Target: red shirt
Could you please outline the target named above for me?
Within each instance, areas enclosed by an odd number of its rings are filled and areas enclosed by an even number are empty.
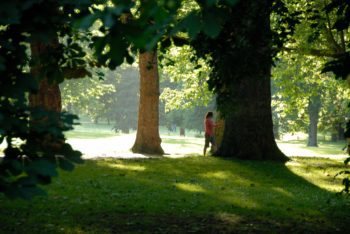
[[[211,120],[207,119],[205,121],[205,134],[209,134],[207,135],[212,136],[214,133],[214,128],[218,126],[218,124],[214,124]]]

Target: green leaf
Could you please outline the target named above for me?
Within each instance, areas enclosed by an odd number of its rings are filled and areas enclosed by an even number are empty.
[[[58,174],[57,169],[56,171],[57,166],[56,164],[48,160],[44,159],[40,159],[30,163],[25,169],[28,174],[39,174],[39,175],[55,177],[59,175]]]
[[[218,0],[206,0],[206,4],[209,6],[210,6],[214,5],[217,1]]]
[[[219,34],[221,30],[221,21],[220,16],[213,13],[213,12],[209,12],[203,16],[203,30],[205,33],[207,35],[213,38],[217,37]]]
[[[67,160],[63,158],[59,158],[58,161],[59,159],[59,167],[64,170],[68,171],[72,171],[74,168],[74,164]]]
[[[200,31],[201,29],[201,20],[199,16],[194,12],[191,12],[184,20],[184,24],[189,34],[189,37],[194,39]]]
[[[36,196],[47,196],[47,194],[43,189],[36,187],[24,187],[19,190],[19,197],[23,198],[27,200],[31,200],[32,199]]]
[[[241,0],[225,0],[226,2],[232,6],[233,6],[239,2]]]

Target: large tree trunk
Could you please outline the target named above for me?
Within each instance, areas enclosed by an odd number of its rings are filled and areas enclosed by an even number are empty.
[[[271,107],[271,91],[270,86],[271,66],[272,62],[271,57],[271,45],[270,12],[272,1],[263,1],[245,0],[238,3],[233,9],[232,15],[233,19],[231,23],[219,36],[227,39],[216,43],[216,48],[220,48],[223,42],[234,40],[219,51],[222,55],[216,53],[218,64],[214,71],[222,76],[220,79],[224,81],[226,85],[222,89],[223,94],[218,94],[218,104],[222,110],[229,109],[229,111],[225,111],[225,128],[222,143],[215,155],[235,158],[261,160],[287,161],[288,159],[278,148],[274,138],[273,129]],[[230,46],[233,42],[235,46]],[[227,76],[232,76],[228,80]],[[220,59],[225,61],[220,62]]]
[[[46,78],[40,82],[38,92],[34,94],[33,93],[29,95],[29,104],[31,107],[35,107],[39,106],[43,107],[47,110],[54,110],[59,113],[59,111],[60,113],[62,108],[61,101],[61,96],[60,89],[58,84],[49,84],[47,79]]]
[[[140,86],[140,96],[138,118],[138,125],[136,139],[131,151],[138,153],[147,153],[160,155],[164,153],[163,149],[161,147],[161,140],[159,134],[159,77],[158,73],[157,52],[155,51],[150,52],[140,53],[139,58]]]
[[[215,128],[215,136],[216,144],[218,148],[221,146],[222,141],[224,132],[225,121],[222,117],[221,119],[221,116],[219,111],[217,114],[216,120],[216,124],[221,124],[221,126]]]
[[[321,103],[320,96],[313,96],[309,98],[308,108],[309,118],[309,125],[308,138],[308,142],[307,146],[310,147],[318,147],[317,140],[317,128],[319,117],[319,112],[321,105]]]
[[[235,89],[235,95],[239,101],[236,103],[234,112],[226,116],[225,123],[225,128],[222,143],[216,155],[227,157],[233,157],[243,159],[274,160],[277,161],[287,161],[288,159],[278,148],[274,138],[273,129],[271,109],[270,88],[270,69],[266,69],[264,77],[259,78],[253,77],[247,77],[241,80],[239,88]]]
[[[28,98],[30,107],[42,107],[46,110],[50,111],[54,111],[60,113],[62,109],[61,98],[61,93],[58,83],[50,84],[47,78],[42,79],[44,80],[39,81],[38,89],[36,93],[30,93]],[[33,144],[42,145],[42,146],[51,148],[51,150],[56,150],[60,149],[62,145],[65,141],[64,138],[54,136],[50,133],[46,133],[38,132],[35,128],[31,127],[31,139],[27,140]],[[47,48],[50,47],[54,48],[58,45],[58,40],[53,40],[48,44],[40,42],[31,42],[31,54],[34,66],[31,67],[31,71],[33,75],[38,75],[41,71],[40,57],[42,53],[47,53]],[[41,122],[49,120],[50,116],[46,116],[41,119],[31,119],[35,122]]]
[[[345,132],[344,127],[343,129],[342,124],[339,124],[338,127],[338,139],[342,141],[345,140],[345,135],[344,137]]]
[[[29,106],[34,107],[40,106],[45,108],[47,110],[54,110],[57,112],[61,112],[62,108],[61,99],[61,93],[58,83],[50,84],[46,78],[40,81],[37,93],[33,93],[29,94]],[[32,59],[38,59],[42,53],[46,53],[48,47],[56,47],[58,43],[58,40],[53,40],[48,44],[40,42],[31,42],[31,49]],[[40,64],[34,63],[38,66],[31,68],[31,72],[35,75],[40,73]]]

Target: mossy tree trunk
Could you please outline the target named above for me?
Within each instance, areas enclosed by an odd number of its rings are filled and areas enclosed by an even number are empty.
[[[131,150],[136,153],[146,153],[160,155],[164,153],[163,149],[161,147],[161,140],[159,134],[159,81],[157,57],[157,51],[153,51],[151,52],[145,52],[139,54],[139,61],[140,83],[140,96],[138,116],[138,125],[136,137],[136,140]]]

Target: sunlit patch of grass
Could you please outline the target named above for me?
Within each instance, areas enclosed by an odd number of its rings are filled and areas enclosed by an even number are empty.
[[[209,157],[189,157],[176,159],[168,158],[136,159],[123,160],[115,159],[87,160],[85,164],[78,166],[72,173],[60,171],[60,176],[51,185],[46,186],[49,196],[37,198],[30,202],[18,200],[11,201],[0,196],[0,233],[16,232],[20,233],[47,232],[74,233],[78,232],[91,233],[170,232],[175,233],[198,232],[206,233],[255,231],[260,232],[268,231],[276,233],[295,232],[322,232],[348,231],[350,201],[344,197],[333,194],[340,189],[340,181],[331,181],[335,172],[345,168],[341,161],[322,158],[294,158],[285,165],[272,162],[263,162],[231,160]]]
[[[311,156],[315,157],[324,156],[328,156],[346,157],[346,155],[343,149],[346,144],[345,142],[335,142],[319,141],[318,143],[319,147],[307,147],[307,141],[305,140],[293,140],[291,141],[277,141],[279,147],[286,155],[291,156]]]
[[[121,134],[115,132],[113,129],[113,125],[104,124],[86,123],[82,123],[82,124],[74,126],[74,130],[66,132],[65,135],[68,139],[91,139],[104,138],[113,137]]]
[[[299,157],[293,157],[291,161],[286,164],[289,169],[293,172],[297,174],[301,174],[304,179],[314,184],[315,184],[321,188],[326,189],[333,192],[339,192],[343,187],[341,183],[342,177],[334,178],[335,174],[342,170],[346,169],[346,167],[341,159],[332,159],[326,158],[322,159],[314,157],[313,158],[307,157],[303,158]]]
[[[191,192],[205,192],[205,191],[201,186],[193,184],[179,183],[175,183],[175,186],[179,188],[180,189]]]
[[[110,167],[119,169],[128,170],[137,171],[141,171],[145,170],[145,167],[144,166],[136,165],[132,165],[116,164],[106,164]]]

